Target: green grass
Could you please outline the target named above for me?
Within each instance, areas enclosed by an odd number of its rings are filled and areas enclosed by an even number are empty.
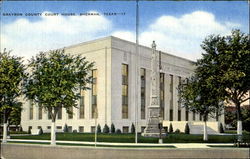
[[[164,143],[204,143],[203,139],[203,135],[180,134],[170,134],[165,138],[163,140]],[[125,143],[134,143],[135,141],[135,135],[133,134],[98,134],[97,138],[98,142],[106,142]],[[93,142],[94,140],[94,134],[90,133],[58,133],[56,134],[56,138],[57,140],[66,141],[86,141]],[[224,136],[220,135],[209,135],[208,140],[206,143],[234,143],[235,139],[236,139],[236,135],[228,135]],[[40,140],[50,140],[50,133],[46,133],[41,135],[25,136],[11,136],[11,139],[15,139]],[[138,135],[138,142],[141,143],[158,143],[158,138],[153,138],[145,137]]]

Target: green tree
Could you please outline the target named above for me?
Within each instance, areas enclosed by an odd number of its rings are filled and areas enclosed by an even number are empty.
[[[101,127],[98,123],[97,129],[97,133],[101,133]]]
[[[188,123],[186,123],[184,132],[186,133],[184,134],[190,134],[190,129]]]
[[[72,107],[77,107],[77,101],[80,97],[79,89],[84,90],[88,88],[86,85],[91,82],[90,72],[92,69],[94,64],[87,61],[84,57],[67,54],[62,50],[58,50],[54,51],[50,51],[49,53],[45,53],[41,52],[35,57],[33,57],[28,65],[31,71],[30,75],[25,83],[25,93],[27,98],[37,103],[46,110],[47,110],[50,116],[52,121],[51,130],[51,145],[55,145],[56,135],[55,131],[55,127],[56,117],[58,112],[62,107],[66,109],[68,114],[72,114]]]
[[[132,122],[131,129],[131,133],[133,133],[134,135],[135,131],[135,127],[133,123]]]
[[[11,56],[9,51],[7,53],[5,48],[4,51],[0,53],[0,110],[3,114],[3,120],[4,126],[3,135],[3,139],[2,143],[7,141],[7,122],[9,118],[12,111],[16,111],[20,109],[22,104],[22,103],[18,102],[18,98],[19,98],[22,92],[22,82],[23,80],[26,76],[25,71],[25,67],[24,65],[21,57]]]
[[[169,133],[173,133],[173,127],[171,122],[169,128]]]
[[[11,125],[15,125],[17,130],[18,126],[19,125],[20,125],[21,120],[21,116],[22,106],[21,108],[22,103],[20,102],[16,103],[18,104],[16,107],[16,109],[13,109],[10,114],[9,120],[9,124]]]
[[[110,130],[107,124],[105,124],[103,129],[103,133],[109,133],[110,131]]]
[[[113,123],[111,125],[111,133],[115,133],[115,127]]]
[[[212,35],[205,39],[201,46],[205,53],[203,53],[203,58],[198,62],[198,66],[202,69],[203,74],[209,82],[207,82],[211,87],[219,89],[220,91],[217,90],[215,94],[218,98],[225,99],[229,102],[231,102],[236,106],[237,112],[237,134],[242,135],[242,118],[241,109],[240,105],[244,102],[250,99],[250,97],[245,95],[250,89],[250,51],[249,34],[245,34],[237,30],[233,30],[231,35],[227,36],[222,36],[218,35],[216,36]],[[221,93],[225,96],[222,98]]]

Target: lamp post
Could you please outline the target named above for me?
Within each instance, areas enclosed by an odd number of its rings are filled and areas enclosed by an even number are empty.
[[[159,144],[162,144],[163,143],[162,136],[162,132],[163,122],[163,118],[161,117],[159,117],[159,125],[158,123],[159,129],[159,134],[160,132],[159,139]]]

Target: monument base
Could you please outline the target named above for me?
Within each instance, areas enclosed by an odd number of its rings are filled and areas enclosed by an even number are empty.
[[[149,137],[160,138],[160,133],[142,133],[141,135],[144,137]],[[162,138],[166,137],[166,133],[162,133],[161,136]]]

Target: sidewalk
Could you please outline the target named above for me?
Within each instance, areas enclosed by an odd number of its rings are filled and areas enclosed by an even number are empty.
[[[81,144],[91,146],[97,144],[95,145],[99,145],[106,146],[104,145],[111,146],[118,146],[118,147],[122,146],[126,147],[127,146],[131,146],[134,148],[136,148],[136,146],[140,147],[142,146],[155,148],[173,147],[173,146],[176,148],[214,148],[209,146],[232,146],[235,144],[231,143],[168,143],[164,144],[146,143],[118,143],[100,142],[93,142],[75,141],[56,141],[56,143],[73,144]],[[50,140],[32,140],[14,139],[9,139],[6,141],[17,142],[31,142],[38,143],[36,142],[45,143],[50,143]]]

